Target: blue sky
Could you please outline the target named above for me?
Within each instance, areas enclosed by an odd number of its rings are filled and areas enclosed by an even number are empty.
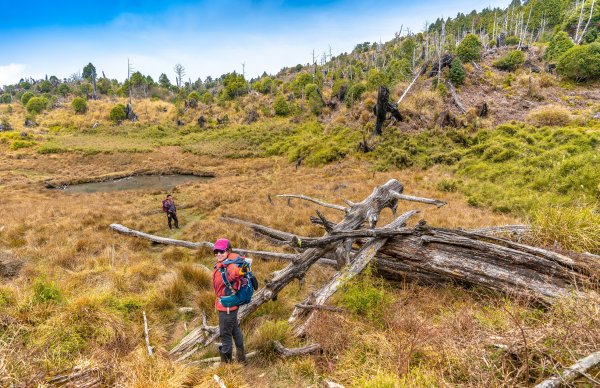
[[[99,73],[121,81],[127,77],[127,59],[131,61],[133,68],[156,79],[164,72],[174,84],[175,79],[173,68],[178,62],[186,68],[186,79],[214,77],[233,71],[241,73],[244,62],[247,79],[265,72],[274,74],[283,67],[310,63],[313,49],[318,57],[331,48],[333,55],[351,51],[357,43],[391,40],[402,25],[416,32],[421,31],[426,21],[430,22],[441,16],[452,17],[459,12],[467,13],[474,9],[480,10],[488,6],[505,8],[511,0],[419,1],[385,1],[377,0],[366,2],[342,0],[302,1],[251,1],[186,1],[113,0],[105,1],[27,1],[27,11],[14,1],[0,0],[0,85],[16,83],[23,77],[41,78],[54,75],[62,79],[82,70],[91,61]]]

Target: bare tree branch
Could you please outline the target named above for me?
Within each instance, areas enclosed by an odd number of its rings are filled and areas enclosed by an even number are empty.
[[[559,387],[563,385],[568,384],[589,370],[600,364],[600,350],[584,358],[579,360],[574,364],[567,368],[557,376],[555,376],[542,382],[535,386],[535,388],[550,388]]]
[[[295,198],[304,200],[309,201],[315,203],[324,207],[330,208],[346,212],[348,211],[348,209],[342,206],[333,204],[326,203],[316,199],[302,195],[286,194],[279,194],[281,195],[277,195],[277,197],[286,198]]]

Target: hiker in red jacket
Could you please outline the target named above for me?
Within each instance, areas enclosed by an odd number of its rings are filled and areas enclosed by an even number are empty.
[[[225,307],[220,303],[220,296],[227,296],[227,289],[223,279],[224,274],[234,290],[238,290],[240,286],[240,279],[244,274],[240,268],[236,265],[228,265],[226,261],[233,260],[240,256],[232,252],[231,243],[226,239],[222,238],[217,240],[214,244],[214,248],[213,252],[217,261],[213,273],[213,286],[216,294],[215,305],[218,312],[220,337],[222,344],[219,348],[221,360],[223,362],[231,362],[233,349],[232,338],[236,346],[236,350],[237,360],[242,363],[246,363],[243,341],[243,336],[239,326],[237,314],[239,306]],[[221,272],[221,268],[225,269],[224,273]]]

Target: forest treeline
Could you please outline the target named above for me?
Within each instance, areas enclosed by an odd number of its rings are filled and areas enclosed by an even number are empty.
[[[248,79],[242,74],[231,72],[215,78],[209,77],[192,80],[184,65],[177,63],[169,73],[162,73],[157,80],[139,71],[132,72],[124,82],[108,77],[91,63],[83,67],[82,71],[62,79],[53,74],[42,79],[21,79],[18,84],[4,86],[0,92],[0,103],[22,102],[32,114],[55,107],[59,98],[71,96],[86,100],[112,96],[147,98],[172,102],[182,111],[188,107],[196,107],[199,103],[211,105],[237,99],[253,92],[273,96],[272,104],[276,114],[284,116],[293,111],[292,101],[305,100],[311,112],[318,116],[332,99],[350,106],[366,91],[375,90],[381,85],[392,88],[399,83],[412,79],[424,63],[442,62],[444,54],[457,55],[460,60],[453,63],[450,76],[453,83],[460,84],[464,78],[463,64],[480,60],[482,54],[499,46],[513,46],[514,50],[495,64],[499,69],[513,71],[524,65],[524,56],[519,53],[525,46],[538,45],[545,49],[544,59],[549,71],[556,71],[563,78],[577,82],[588,82],[600,79],[600,7],[592,0],[543,0],[525,1],[515,0],[505,9],[488,7],[480,12],[460,13],[454,18],[438,19],[418,32],[400,26],[393,39],[386,42],[365,42],[356,45],[352,52],[333,56],[330,49],[320,54],[313,53],[310,63],[283,68],[275,75],[264,74],[257,78]],[[118,106],[111,116],[116,122],[127,117],[126,106]],[[78,100],[72,104],[76,113],[85,113],[85,101]]]

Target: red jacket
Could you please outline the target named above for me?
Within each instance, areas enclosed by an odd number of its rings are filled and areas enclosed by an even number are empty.
[[[215,307],[217,310],[227,312],[228,308],[221,305],[219,297],[225,296],[226,287],[221,276],[220,268],[225,267],[221,262],[227,259],[232,260],[240,256],[234,253],[230,253],[227,257],[222,260],[219,260],[216,264],[213,273],[213,286],[216,294]],[[240,279],[243,275],[240,273],[240,269],[237,265],[233,264],[227,266],[227,270],[226,274],[227,278],[234,290],[238,290],[240,286]],[[238,305],[237,306],[229,307],[229,312],[238,309]]]

